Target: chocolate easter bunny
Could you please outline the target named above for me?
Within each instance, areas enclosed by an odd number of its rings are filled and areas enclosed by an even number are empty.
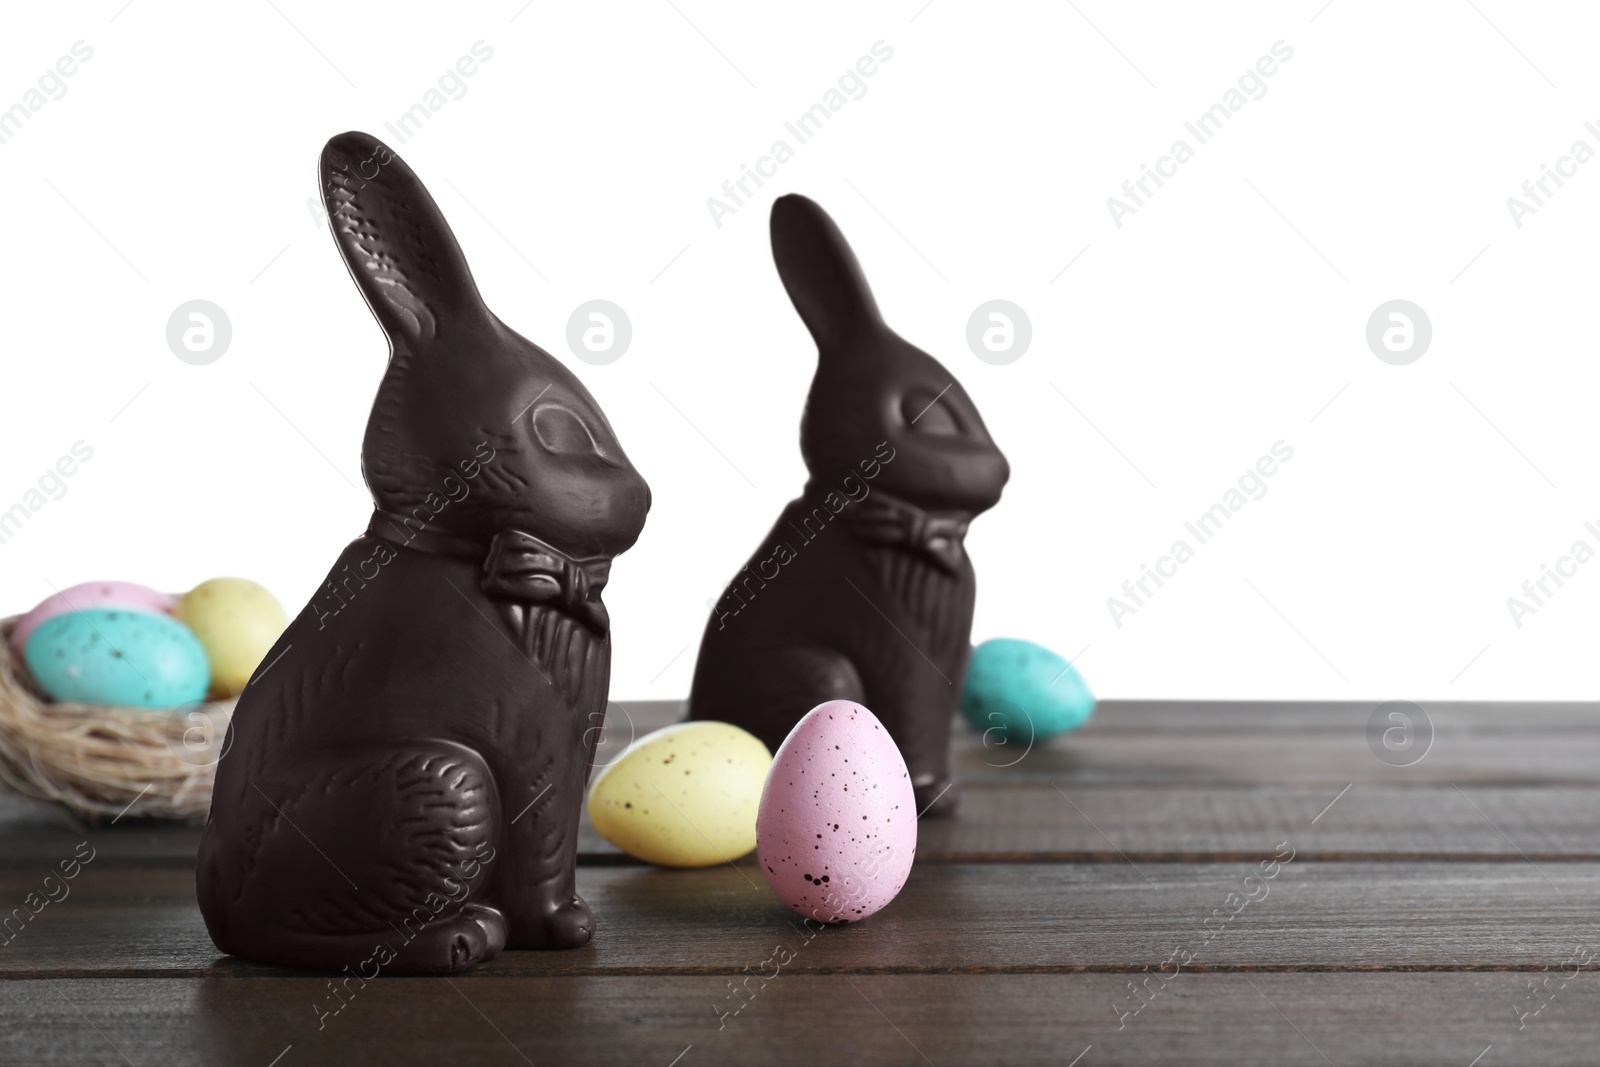
[[[609,618],[600,598],[613,556],[632,546],[643,527],[651,496],[591,395],[560,362],[507,327],[485,306],[445,217],[411,169],[378,140],[354,131],[331,139],[319,159],[322,190],[336,244],[392,347],[363,441],[362,468],[376,506],[369,528],[342,551],[320,591],[283,634],[237,702],[198,858],[198,899],[211,938],[223,952],[277,964],[376,973],[446,973],[474,965],[506,948],[565,948],[586,944],[594,933],[593,915],[575,891],[576,829],[609,687]]]
[[[749,730],[774,750],[804,713],[826,700],[849,699],[871,707],[899,746],[913,778],[918,807],[933,815],[952,814],[959,800],[950,775],[949,736],[969,654],[976,576],[962,544],[970,520],[997,503],[1010,470],[962,387],[942,365],[886,327],[854,255],[833,221],[814,201],[792,194],[775,201],[769,227],[780,279],[819,347],[819,361],[802,420],[801,451],[810,475],[801,496],[787,506],[756,554],[730,583],[705,629],[689,702],[689,717],[730,722]]]

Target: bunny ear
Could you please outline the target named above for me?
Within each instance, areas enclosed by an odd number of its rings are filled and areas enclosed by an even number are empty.
[[[320,157],[321,189],[334,237],[354,280],[392,343],[426,341],[436,336],[443,321],[487,314],[459,245],[430,194],[407,164],[380,141],[365,133],[352,130],[329,140]]]
[[[770,230],[774,258],[781,278],[794,305],[820,347],[828,347],[864,326],[882,324],[877,306],[855,256],[836,224],[818,204],[803,196],[792,194],[777,198],[771,211]]]

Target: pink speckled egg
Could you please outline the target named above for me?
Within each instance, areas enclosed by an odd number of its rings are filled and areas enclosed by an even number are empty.
[[[785,904],[802,916],[830,923],[858,922],[886,906],[900,892],[912,867],[917,841],[917,814],[910,776],[897,746],[872,711],[852,701],[836,700],[819,705],[798,722],[778,750],[764,785],[757,818],[757,855],[769,885]]]
[[[45,622],[58,616],[84,610],[117,608],[154,613],[170,614],[176,602],[172,596],[138,584],[119,581],[96,581],[79,584],[51,595],[21,618],[12,632],[11,643],[19,657],[23,656],[27,642],[37,628]]]

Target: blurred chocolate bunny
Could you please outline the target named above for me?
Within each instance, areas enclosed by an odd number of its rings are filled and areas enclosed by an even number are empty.
[[[950,776],[949,738],[969,652],[976,577],[962,545],[970,520],[998,502],[1010,468],[960,384],[939,362],[898,336],[883,322],[858,262],[834,221],[811,199],[789,194],[774,202],[770,229],[777,271],[820,352],[801,427],[801,448],[810,479],[718,602],[705,631],[689,702],[689,717],[737,723],[775,749],[805,712],[824,701],[847,698],[872,708],[898,744],[913,778],[918,807],[934,815],[952,814],[959,800]]]

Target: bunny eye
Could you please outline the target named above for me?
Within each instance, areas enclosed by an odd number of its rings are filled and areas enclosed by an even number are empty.
[[[951,410],[942,401],[943,393],[917,388],[909,391],[902,397],[901,410],[907,424],[917,431],[936,436],[959,436],[962,432],[960,424]]]
[[[579,416],[561,406],[547,405],[537,410],[533,415],[532,422],[535,435],[547,451],[557,454],[579,454],[602,455],[601,451],[588,428]]]

